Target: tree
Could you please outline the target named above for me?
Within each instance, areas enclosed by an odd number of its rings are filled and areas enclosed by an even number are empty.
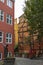
[[[17,52],[18,52],[18,44],[16,44],[14,48],[14,51]]]
[[[26,0],[25,3],[24,11],[24,15],[27,20],[28,24],[29,25],[31,29],[29,32],[31,33],[30,31],[32,31],[32,35],[33,34],[35,33],[35,35],[38,31],[38,37],[37,37],[39,41],[39,45],[41,41],[41,40],[43,37],[43,0]]]

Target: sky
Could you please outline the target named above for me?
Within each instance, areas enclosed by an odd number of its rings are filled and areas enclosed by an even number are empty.
[[[16,18],[20,17],[23,13],[23,9],[25,0],[15,0],[15,18]]]

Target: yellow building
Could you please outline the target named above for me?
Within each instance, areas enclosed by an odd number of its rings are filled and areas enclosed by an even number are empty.
[[[16,17],[14,24],[14,34],[15,46],[18,45],[18,24],[17,23],[18,19]]]

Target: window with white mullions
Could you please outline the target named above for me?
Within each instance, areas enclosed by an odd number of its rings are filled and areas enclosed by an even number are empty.
[[[1,9],[0,12],[0,21],[4,21],[4,13]]]
[[[0,32],[0,43],[3,42],[3,34],[4,33]]]
[[[11,0],[7,0],[7,4],[11,9],[13,5],[13,4]]]
[[[12,17],[10,15],[9,19],[10,17],[10,24],[12,24]]]
[[[6,35],[6,42],[8,43],[12,43],[12,34],[8,33]]]
[[[6,17],[7,20],[6,20],[8,24],[11,24],[12,26],[12,15],[11,17],[8,13]]]

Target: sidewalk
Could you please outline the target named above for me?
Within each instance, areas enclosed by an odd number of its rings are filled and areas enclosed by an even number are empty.
[[[39,56],[41,57],[35,57],[31,59],[38,60],[43,60],[43,56]]]
[[[39,60],[35,59],[37,60],[27,58],[23,58],[17,57],[16,56],[15,65],[43,65],[43,60]]]

